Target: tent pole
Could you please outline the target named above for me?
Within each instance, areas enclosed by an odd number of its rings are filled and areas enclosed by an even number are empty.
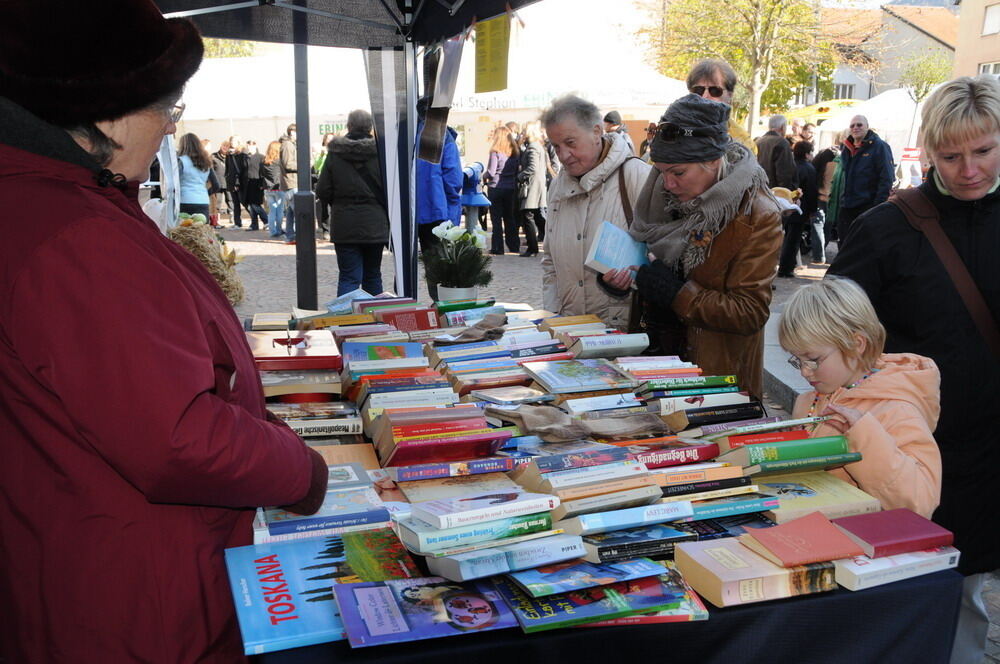
[[[404,165],[408,170],[408,187],[406,203],[409,207],[409,218],[411,225],[407,230],[410,238],[409,251],[406,260],[407,275],[404,281],[405,296],[418,299],[419,289],[417,262],[417,239],[415,147],[416,133],[417,71],[416,45],[409,38],[404,45],[405,75],[406,87],[405,106],[402,112],[402,123],[407,133],[405,145],[406,157]]]
[[[306,15],[296,11],[293,15],[293,25],[295,37],[294,56],[294,67],[296,110],[296,135],[298,188],[294,196],[294,217],[295,221],[297,301],[299,308],[318,310],[316,248],[315,235],[315,201],[311,188],[311,175],[310,124],[308,94],[308,51],[306,29]]]

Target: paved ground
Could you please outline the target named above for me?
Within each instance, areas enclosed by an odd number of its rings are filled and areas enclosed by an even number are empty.
[[[242,318],[256,312],[272,312],[289,311],[296,303],[295,256],[296,247],[268,238],[265,231],[250,232],[233,228],[222,228],[223,237],[244,259],[237,267],[246,287],[246,299],[235,308]],[[529,303],[540,307],[542,274],[539,257],[524,258],[514,255],[493,257],[494,284],[482,290],[500,301]],[[784,362],[785,356],[776,345],[776,335],[773,322],[769,327],[765,366],[768,373],[766,401],[770,411],[787,417],[788,404],[794,393],[807,387],[801,377]],[[320,241],[317,245],[318,302],[321,306],[335,297],[337,286],[337,266],[332,244]],[[987,581],[986,602],[991,616],[990,643],[983,664],[1000,664],[1000,575],[995,574]],[[825,272],[825,267],[807,266],[798,269],[794,279],[776,279],[771,313],[779,315],[787,300],[796,289],[810,280],[821,279]],[[392,289],[394,273],[391,254],[385,251],[383,259],[383,278],[386,289]],[[427,301],[426,287],[421,277],[420,299]]]

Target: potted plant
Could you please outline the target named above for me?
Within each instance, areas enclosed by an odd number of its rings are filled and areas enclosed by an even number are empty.
[[[438,285],[438,295],[441,300],[470,299],[478,297],[478,287],[488,285],[492,279],[492,272],[488,269],[491,261],[491,256],[485,253],[486,235],[482,230],[467,231],[460,226],[456,226],[449,220],[437,225],[432,231],[441,240],[421,254],[420,258],[423,263],[427,280]]]

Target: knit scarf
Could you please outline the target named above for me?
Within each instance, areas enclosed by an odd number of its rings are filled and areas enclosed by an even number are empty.
[[[633,238],[646,243],[649,250],[656,258],[673,267],[681,267],[685,276],[705,261],[713,241],[724,229],[727,223],[736,216],[749,214],[756,195],[761,192],[770,192],[766,173],[758,164],[753,154],[741,144],[731,141],[723,157],[726,161],[726,175],[702,194],[685,203],[664,189],[659,171],[651,172],[640,194],[635,210],[635,220],[630,229]]]

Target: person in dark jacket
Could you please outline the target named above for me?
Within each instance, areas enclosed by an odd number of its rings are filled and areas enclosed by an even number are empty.
[[[800,193],[798,204],[802,213],[794,212],[784,218],[786,233],[782,249],[778,276],[792,276],[804,232],[809,231],[809,245],[814,263],[824,263],[822,217],[817,217],[818,191],[816,173],[810,161],[813,155],[813,145],[810,141],[800,140],[792,147],[795,160],[797,177]]]
[[[375,296],[383,291],[381,269],[383,248],[389,241],[389,221],[386,211],[377,150],[375,140],[372,136],[373,123],[371,114],[363,110],[354,110],[347,117],[347,136],[332,138],[327,145],[328,153],[321,171],[316,193],[320,200],[331,207],[331,239],[334,243],[339,271],[338,296],[360,288]]]
[[[223,141],[220,145],[218,151],[212,153],[212,169],[219,184],[219,189],[212,194],[216,210],[218,214],[231,214],[230,196],[226,184],[226,170],[225,166],[229,145],[228,141]]]
[[[95,3],[37,2],[4,2],[0,30],[0,200],[4,201],[0,253],[0,429],[4,461],[0,462],[0,660],[8,663],[71,662],[209,662],[227,664],[246,661],[225,563],[225,549],[251,545],[255,506],[298,504],[303,514],[317,511],[326,493],[328,471],[322,457],[266,410],[261,385],[244,329],[215,279],[189,251],[166,237],[138,205],[138,189],[164,136],[175,133],[183,108],[179,94],[202,60],[202,38],[188,18],[166,19],[151,0],[105,0]],[[96,34],[109,46],[95,48]]]
[[[783,187],[794,191],[797,187],[796,176],[796,169],[790,145],[785,137],[786,125],[786,119],[780,115],[770,116],[768,124],[769,131],[754,140],[757,147],[757,160],[767,175],[770,187]]]
[[[828,272],[852,278],[865,289],[887,331],[886,351],[915,353],[933,358],[941,372],[941,414],[935,434],[941,452],[943,467],[942,496],[933,520],[955,533],[954,546],[960,550],[959,571],[968,576],[951,662],[981,662],[989,624],[981,594],[986,574],[1000,568],[1000,512],[995,508],[1000,449],[995,440],[1000,426],[1000,358],[984,339],[927,236],[909,224],[901,209],[892,203],[882,203],[857,220]],[[993,77],[960,78],[940,86],[924,103],[921,116],[924,146],[933,168],[918,188],[940,215],[940,225],[985,300],[994,323],[1000,319],[1000,271],[996,270],[997,250],[1000,245],[1000,107],[1000,84]]]
[[[225,160],[225,176],[226,188],[230,195],[232,207],[232,222],[235,227],[242,227],[242,208],[244,204],[244,194],[247,184],[247,157],[244,151],[245,146],[241,137],[237,135],[229,136],[229,147]]]
[[[264,156],[260,152],[255,141],[247,141],[246,150],[246,158],[247,178],[243,198],[250,215],[251,221],[248,231],[256,231],[268,226],[268,216],[263,206],[264,200],[264,192],[262,180],[262,164]]]
[[[285,134],[279,138],[280,148],[281,189],[285,195],[285,226],[286,244],[295,244],[294,196],[298,188],[297,175],[297,132],[295,123],[288,125]]]
[[[495,129],[486,170],[484,174],[484,183],[488,186],[487,195],[491,202],[490,218],[492,225],[491,255],[503,255],[505,244],[508,251],[515,253],[520,252],[516,211],[517,207],[515,176],[519,166],[520,148],[511,131],[507,126],[499,126]]]
[[[546,155],[540,121],[533,121],[525,124],[525,132],[517,176],[518,194],[518,206],[527,246],[521,257],[537,256],[539,249],[539,235],[544,236],[544,227],[545,221],[542,209],[546,203]]]
[[[842,245],[847,237],[851,224],[863,213],[888,199],[895,178],[891,148],[873,131],[869,129],[868,122],[864,116],[859,115],[852,118],[849,128],[849,134],[840,152],[841,167],[844,177],[837,220],[839,237]]]

